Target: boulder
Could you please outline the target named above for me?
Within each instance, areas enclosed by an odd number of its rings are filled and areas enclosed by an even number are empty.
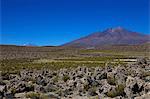
[[[147,64],[147,60],[144,58],[139,58],[137,61],[138,66],[139,65],[143,64]]]
[[[148,76],[144,78],[145,82],[150,82],[150,76]]]
[[[14,97],[14,95],[9,91],[4,93],[4,97],[7,99],[13,99]]]
[[[150,83],[148,81],[146,84],[145,82],[144,89],[145,93],[150,92]]]
[[[148,92],[148,93],[134,98],[135,99],[150,99],[150,92]]]
[[[26,93],[16,93],[14,96],[15,98],[20,99],[24,99],[26,97]]]
[[[60,99],[60,97],[56,94],[54,92],[50,92],[48,93],[47,93],[43,95],[44,97],[44,99],[45,99],[46,96],[46,99]]]
[[[4,92],[4,91],[6,88],[6,86],[4,85],[0,85],[0,92]]]
[[[95,88],[90,88],[88,91],[88,96],[95,96],[99,94],[97,93]]]
[[[101,80],[100,84],[102,85],[99,87],[99,92],[102,94],[104,94],[108,92],[115,87],[113,86],[112,86],[106,82],[108,81],[106,80]]]
[[[132,97],[136,95],[134,94],[140,94],[140,92],[144,91],[144,81],[138,78],[134,78],[130,76],[128,76],[126,83],[126,85],[125,90],[124,90],[126,94],[128,97]]]

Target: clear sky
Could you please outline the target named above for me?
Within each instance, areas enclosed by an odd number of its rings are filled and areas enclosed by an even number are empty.
[[[1,33],[0,44],[14,44],[21,45],[30,43],[37,45],[60,45],[65,43],[87,35],[93,32],[105,30],[106,28],[120,26],[124,27],[130,30],[140,32],[146,34],[150,33],[149,28],[149,14],[148,10],[150,0],[1,0]]]

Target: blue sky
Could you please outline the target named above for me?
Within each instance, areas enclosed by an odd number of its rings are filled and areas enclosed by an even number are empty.
[[[87,35],[93,32],[106,30],[106,28],[120,26],[124,27],[128,29],[146,34],[150,33],[149,28],[149,15],[148,10],[149,0],[1,0],[1,33],[0,44],[14,44],[21,45],[30,43],[37,45],[60,45],[65,43]]]

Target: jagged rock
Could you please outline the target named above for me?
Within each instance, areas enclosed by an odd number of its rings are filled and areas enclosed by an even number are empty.
[[[41,85],[34,84],[34,91],[37,92],[45,92],[45,88]]]
[[[14,97],[14,95],[10,92],[5,92],[4,95],[5,98],[8,99],[13,99]]]
[[[112,66],[111,68],[110,64],[106,63],[105,66],[105,71],[108,72],[112,72]]]
[[[45,81],[43,76],[39,75],[36,79],[36,83],[39,85],[41,85],[45,86],[47,83]]]
[[[100,93],[103,93],[104,94],[108,92],[113,88],[115,88],[106,82],[108,81],[106,80],[101,80],[100,84],[102,85],[99,89]]]
[[[116,82],[118,85],[123,84],[125,84],[126,80],[126,75],[122,74],[116,74],[115,76]]]
[[[26,93],[16,93],[14,96],[15,98],[20,99],[24,99],[26,97]]]
[[[47,69],[39,70],[23,70],[19,72],[21,73],[15,74],[3,74],[3,75],[0,80],[0,98],[8,99],[6,98],[11,99],[15,97],[19,99],[23,99],[24,97],[24,93],[27,93],[31,95],[36,95],[39,97],[45,97],[50,98],[48,97],[59,99],[59,98],[63,99],[69,99],[67,98],[76,99],[85,99],[89,97],[94,98],[98,98],[97,95],[101,98],[106,98],[109,96],[115,97],[113,98],[107,98],[110,99],[117,99],[132,98],[136,97],[138,99],[145,97],[149,97],[150,87],[149,79],[150,77],[149,72],[150,68],[149,64],[148,64],[143,61],[139,64],[135,63],[136,64],[130,64],[123,66],[120,65],[113,67],[110,65],[105,68],[100,67],[92,68],[84,67],[80,67],[71,69],[61,69],[56,71],[46,70]],[[122,86],[120,87],[117,86]]]
[[[4,91],[6,87],[5,85],[0,85],[0,92],[4,92]]]
[[[147,64],[147,60],[144,58],[139,58],[137,62],[139,65],[143,64]]]
[[[0,99],[3,99],[4,94],[3,96],[3,94],[5,93],[0,92]]]
[[[56,94],[52,92],[50,92],[43,95],[48,98],[45,99],[60,99],[60,97]]]
[[[146,71],[150,72],[150,66],[148,65],[145,66],[145,71]]]
[[[145,82],[144,89],[145,93],[150,92],[150,83],[148,81],[146,84]]]
[[[15,85],[15,88],[17,93],[24,92],[34,91],[34,86],[30,83],[22,81],[20,82],[18,83],[20,84]]]
[[[103,71],[103,72],[98,75],[97,75],[96,79],[98,80],[107,79],[107,73]]]
[[[133,97],[135,93],[136,94],[142,92],[144,89],[144,83],[141,79],[137,78],[134,78],[130,76],[128,76],[126,83],[126,85],[125,92],[128,97]]]
[[[114,98],[106,97],[108,98],[101,98],[104,99],[125,99],[123,97],[119,96],[118,96]]]
[[[96,87],[98,87],[99,84],[98,81],[94,80],[93,81],[91,85],[91,86]]]
[[[125,84],[126,80],[126,72],[127,72],[125,68],[125,67],[118,65],[120,66],[116,67],[117,68],[113,71],[115,75],[115,79],[117,84],[120,85],[121,84]]]
[[[146,94],[142,95],[138,97],[135,97],[135,99],[150,99],[150,92],[149,92]]]
[[[74,93],[68,88],[64,90],[63,91],[62,96],[66,97],[72,95]]]
[[[88,90],[88,96],[95,96],[99,94],[97,93],[95,88],[92,88]]]
[[[6,86],[2,85],[0,85],[0,99],[2,99],[2,98],[4,95],[5,89],[6,91]]]
[[[85,96],[75,96],[70,99],[89,99],[89,97]],[[63,98],[61,99],[65,99],[67,98]],[[93,97],[93,99],[94,99],[94,98]]]
[[[45,92],[53,92],[57,90],[58,89],[57,86],[50,83],[46,86],[45,87]]]
[[[145,82],[150,82],[150,76],[146,76],[148,77],[145,77],[145,80],[144,78]]]
[[[115,78],[115,74],[112,72],[108,72],[107,75],[107,83],[109,83],[111,85],[116,85],[116,80],[118,79]]]

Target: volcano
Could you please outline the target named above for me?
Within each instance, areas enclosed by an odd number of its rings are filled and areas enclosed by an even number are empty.
[[[78,39],[70,42],[63,45],[61,46],[77,47],[98,47],[108,45],[137,45],[146,43],[150,41],[150,36],[148,35],[147,35],[140,33],[131,31],[121,27],[116,27],[114,28],[109,28],[101,32],[96,32],[84,37]]]

